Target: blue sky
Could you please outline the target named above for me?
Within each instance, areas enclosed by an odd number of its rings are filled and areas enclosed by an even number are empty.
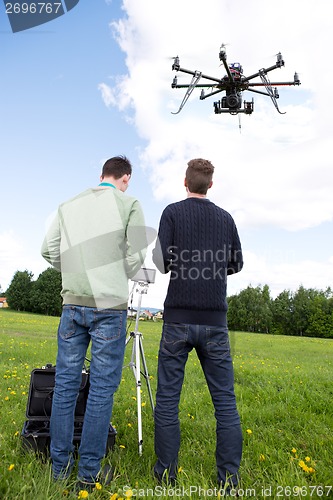
[[[26,31],[12,33],[4,5],[0,5],[1,76],[0,83],[0,184],[1,206],[0,239],[0,285],[6,290],[16,270],[29,270],[37,277],[47,266],[39,254],[47,219],[62,201],[97,183],[103,161],[112,155],[127,154],[134,166],[134,174],[128,193],[138,197],[142,204],[148,225],[157,229],[162,210],[168,203],[184,198],[183,178],[187,160],[199,156],[209,158],[215,166],[215,179],[209,197],[232,214],[238,227],[243,246],[245,262],[244,271],[229,279],[229,293],[235,293],[249,285],[269,285],[273,296],[286,289],[295,290],[300,285],[322,289],[333,285],[333,174],[331,146],[331,118],[332,102],[329,83],[333,72],[330,62],[333,9],[329,0],[321,0],[314,6],[301,0],[281,0],[278,5],[258,0],[249,0],[241,7],[230,0],[210,0],[204,4],[191,0],[127,0],[123,1],[81,0],[70,12],[48,23]],[[241,62],[246,75],[275,64],[275,54],[281,50],[286,64],[269,75],[271,80],[290,80],[298,70],[302,86],[281,88],[278,104],[284,115],[279,115],[267,97],[245,94],[245,98],[256,100],[253,115],[241,117],[242,130],[238,129],[238,117],[213,114],[213,98],[199,101],[199,91],[195,91],[180,114],[174,115],[183,97],[183,91],[170,89],[173,77],[171,56],[179,55],[181,66],[219,77],[222,71],[218,58],[221,42],[227,43],[228,62]],[[142,301],[145,306],[162,307],[167,283],[165,277],[159,276]],[[185,84],[190,78],[178,75]],[[146,264],[151,267],[150,249]]]

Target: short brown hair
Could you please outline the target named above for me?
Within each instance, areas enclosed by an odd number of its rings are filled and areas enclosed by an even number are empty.
[[[104,164],[102,170],[102,178],[111,176],[115,179],[120,179],[124,174],[131,175],[132,171],[132,167],[130,161],[124,156],[120,155],[120,156],[113,157],[107,160]]]
[[[197,159],[193,159],[188,162],[188,167],[186,171],[186,181],[188,189],[191,193],[202,194],[206,194],[209,187],[212,181],[214,167],[210,161],[203,159],[199,158]]]

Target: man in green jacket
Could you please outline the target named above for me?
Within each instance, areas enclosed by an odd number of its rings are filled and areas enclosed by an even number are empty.
[[[101,461],[105,453],[113,404],[113,396],[119,385],[121,378],[125,346],[128,293],[128,280],[133,277],[143,264],[147,246],[144,218],[139,201],[125,194],[132,172],[131,164],[126,157],[118,156],[107,160],[103,167],[99,186],[88,189],[59,206],[57,213],[46,235],[41,251],[44,258],[62,273],[62,286],[63,308],[58,330],[58,351],[56,365],[56,375],[50,426],[51,443],[50,447],[54,479],[63,479],[69,476],[74,465],[73,449],[74,415],[77,397],[81,382],[82,371],[88,347],[91,341],[90,388],[85,413],[79,452],[78,479],[81,489],[93,488],[96,482],[110,479],[111,472],[101,471]]]

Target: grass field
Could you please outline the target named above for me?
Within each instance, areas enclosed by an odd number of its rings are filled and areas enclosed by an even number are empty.
[[[235,368],[235,384],[244,437],[244,445],[239,496],[245,498],[333,498],[333,340],[231,332],[230,336]],[[115,478],[111,485],[88,495],[82,491],[79,497],[93,499],[138,498],[217,498],[215,478],[215,420],[209,394],[195,353],[190,353],[180,407],[182,435],[179,481],[175,488],[167,490],[157,486],[152,474],[155,459],[153,441],[153,419],[146,386],[142,386],[143,454],[138,456],[137,435],[136,390],[134,377],[129,367],[124,368],[122,382],[116,395],[112,422],[117,431],[115,448],[105,459],[115,467]],[[62,485],[52,482],[49,462],[22,448],[21,432],[24,423],[31,370],[49,363],[55,364],[57,318],[0,310],[0,500],[46,500],[78,497],[73,488],[74,479]],[[154,395],[156,386],[157,354],[162,323],[140,322],[144,348]],[[126,350],[127,364],[131,354],[131,343]]]

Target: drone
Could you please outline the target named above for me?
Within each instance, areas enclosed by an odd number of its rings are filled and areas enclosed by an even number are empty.
[[[279,95],[277,87],[284,86],[300,85],[299,75],[295,72],[293,81],[281,82],[270,82],[267,76],[267,73],[276,69],[284,66],[284,61],[281,52],[278,53],[276,63],[272,66],[261,69],[248,77],[244,76],[241,64],[237,62],[228,64],[226,52],[224,43],[222,44],[219,53],[219,58],[223,65],[227,74],[221,78],[217,78],[206,75],[199,71],[192,71],[180,67],[180,61],[178,56],[174,57],[174,61],[172,66],[172,70],[192,75],[192,81],[188,84],[178,84],[177,76],[174,77],[171,88],[185,88],[187,89],[184,97],[177,112],[172,112],[172,114],[178,114],[183,108],[195,87],[201,88],[200,101],[224,91],[226,95],[218,101],[214,102],[214,110],[215,114],[228,113],[235,115],[242,113],[249,115],[254,111],[254,100],[243,102],[242,95],[242,91],[248,91],[264,95],[270,97],[277,111],[281,114],[286,114],[280,111],[277,102]],[[212,83],[198,83],[202,78]],[[252,87],[265,87],[266,91],[255,89]],[[252,80],[260,76],[260,82],[253,82]],[[207,94],[203,89],[211,89]]]

